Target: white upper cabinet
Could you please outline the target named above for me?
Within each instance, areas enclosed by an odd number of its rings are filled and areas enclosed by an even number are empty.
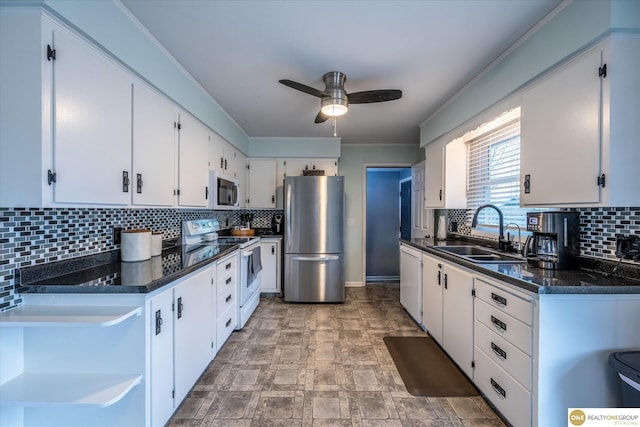
[[[240,192],[239,201],[239,208],[243,208],[247,207],[246,199],[247,199],[246,195],[248,192],[249,183],[248,182],[248,172],[247,168],[248,162],[247,157],[240,151],[236,150],[235,159],[235,166],[236,170],[234,174],[235,178],[239,185]]]
[[[252,209],[261,208],[276,208],[276,193],[277,161],[274,159],[251,159],[248,161],[249,185],[249,190],[247,200],[247,207]]]
[[[53,65],[53,152],[53,172],[56,178],[54,188],[54,202],[72,203],[129,204],[131,200],[131,114],[132,78],[94,48],[69,31],[59,26],[53,26],[51,37],[54,41],[55,59],[51,61]]]
[[[179,206],[202,207],[207,207],[211,192],[209,188],[209,164],[208,155],[210,147],[209,129],[188,113],[180,113],[179,134],[178,201]]]
[[[209,157],[209,168],[219,174],[236,179],[240,179],[242,175],[246,173],[246,157],[232,145],[214,132],[212,135],[212,142],[210,146]]]
[[[522,103],[521,154],[521,206],[569,205],[574,206],[635,206],[640,203],[640,189],[637,185],[637,162],[640,157],[640,146],[637,142],[640,126],[637,114],[640,109],[640,45],[640,37],[632,35],[615,35],[605,42],[571,60],[535,83],[523,93]]]
[[[424,199],[424,209],[439,208],[466,208],[466,150],[465,143],[461,140],[455,140],[446,144],[443,138],[425,146]]]
[[[338,174],[337,162],[338,160],[334,158],[318,158],[314,159],[304,158],[285,158],[278,167],[282,167],[283,173],[278,172],[283,178],[287,176],[301,176],[305,170],[323,170],[325,176],[337,176]]]
[[[176,133],[177,113],[174,107],[163,97],[143,84],[134,84],[133,99],[133,163],[132,186],[133,204],[155,206],[172,206],[174,202],[176,145]]]
[[[425,170],[424,161],[412,166],[412,193],[411,197],[412,215],[412,238],[422,238],[428,236],[430,229],[429,210],[424,208],[424,188],[425,190],[424,178]]]

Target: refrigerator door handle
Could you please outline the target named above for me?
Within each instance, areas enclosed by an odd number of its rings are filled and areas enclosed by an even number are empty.
[[[339,260],[339,256],[335,255],[330,255],[328,256],[295,256],[291,258],[292,260],[301,261],[321,262],[324,261],[334,261]]]

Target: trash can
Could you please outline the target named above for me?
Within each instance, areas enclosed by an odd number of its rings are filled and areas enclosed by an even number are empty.
[[[609,354],[609,364],[619,375],[622,391],[623,407],[640,407],[640,351],[630,351],[628,352],[617,352]]]

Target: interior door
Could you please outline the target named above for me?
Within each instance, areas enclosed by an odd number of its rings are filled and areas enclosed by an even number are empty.
[[[402,239],[409,240],[411,239],[411,202],[412,180],[406,180],[401,182],[400,187],[401,187],[400,196],[400,236]]]

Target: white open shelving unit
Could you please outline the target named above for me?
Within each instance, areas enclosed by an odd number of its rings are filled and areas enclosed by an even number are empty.
[[[0,405],[7,414],[12,413],[26,425],[31,425],[29,419],[36,419],[35,424],[41,425],[40,412],[43,408],[57,408],[58,415],[68,413],[72,418],[75,411],[109,407],[123,400],[143,381],[144,363],[138,360],[133,350],[130,364],[122,361],[128,356],[121,352],[141,340],[144,347],[144,334],[143,305],[98,305],[88,304],[60,305],[48,304],[27,304],[4,313],[0,313],[0,344],[13,343],[13,349],[6,346],[0,354],[4,372],[0,376]],[[131,336],[125,346],[120,347],[118,338],[124,334]],[[113,410],[111,414],[119,414],[118,410]],[[15,346],[16,342],[22,343],[21,347]],[[49,422],[55,425],[55,419]]]

